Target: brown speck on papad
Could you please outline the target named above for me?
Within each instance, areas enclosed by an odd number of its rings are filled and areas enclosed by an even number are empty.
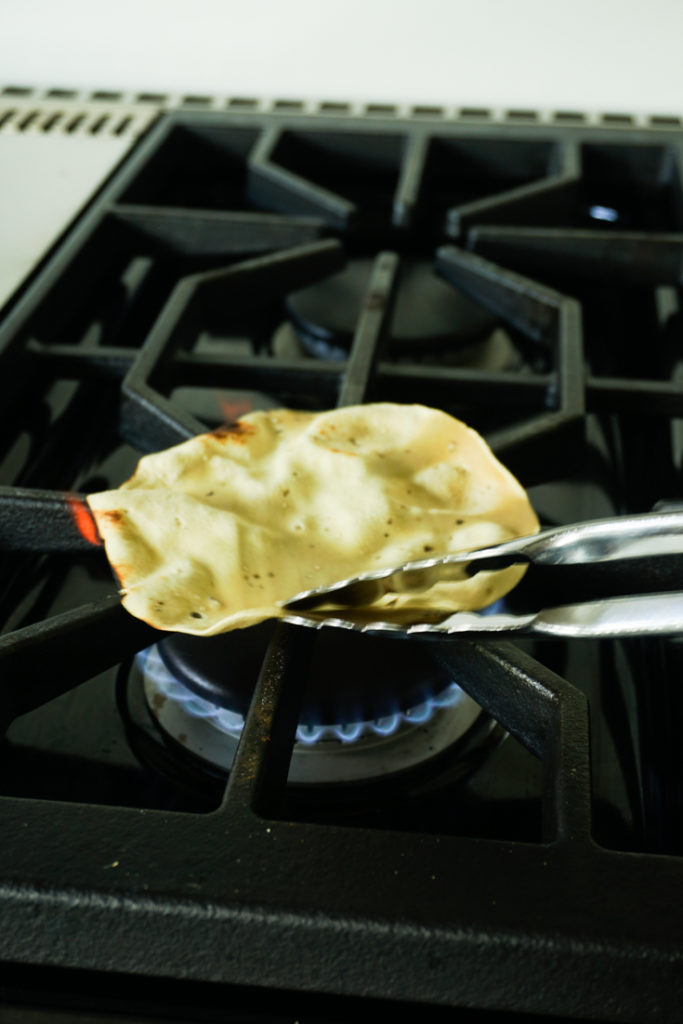
[[[302,590],[325,585],[372,568],[391,567],[433,552],[437,555],[489,545],[538,530],[538,522],[522,487],[494,456],[479,434],[445,413],[422,406],[381,403],[316,413],[281,410],[250,413],[234,424],[141,459],[135,474],[117,489],[87,497],[110,562],[122,586],[122,602],[129,612],[159,629],[211,636],[282,615],[282,603]],[[424,594],[386,594],[371,608],[358,610],[358,615],[402,622],[419,621],[488,605],[516,585],[523,570],[514,567],[459,582],[437,584]]]
[[[243,443],[247,437],[255,432],[255,426],[242,420],[239,420],[234,423],[220,427],[211,432],[211,436],[219,440],[229,440]]]

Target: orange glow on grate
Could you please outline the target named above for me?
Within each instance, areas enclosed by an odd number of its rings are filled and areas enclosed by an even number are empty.
[[[90,543],[96,546],[100,546],[102,542],[89,509],[82,501],[68,494],[66,499],[76,526],[82,536]]]
[[[236,422],[239,418],[252,410],[252,405],[250,401],[246,399],[243,400],[231,401],[227,399],[219,399],[219,405],[226,424],[230,424]]]

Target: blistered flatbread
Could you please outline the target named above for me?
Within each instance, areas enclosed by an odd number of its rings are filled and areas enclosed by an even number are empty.
[[[421,406],[383,403],[351,407],[317,414],[283,410],[252,413],[226,427],[141,459],[134,476],[119,488],[87,497],[109,560],[120,582],[123,604],[131,614],[160,629],[210,636],[283,615],[281,604],[299,592],[366,571],[444,553],[480,547],[537,531],[539,524],[521,484],[498,462],[477,432],[443,412]],[[486,606],[513,588],[523,570],[514,568],[479,574],[464,582],[437,584],[424,594],[385,594],[375,606],[384,620],[431,619]]]

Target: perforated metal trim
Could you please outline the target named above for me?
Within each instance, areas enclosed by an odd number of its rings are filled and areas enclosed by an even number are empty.
[[[31,90],[21,90],[17,87],[6,87],[0,94],[0,131],[4,134],[32,133],[41,134],[93,136],[136,137],[144,132],[158,112],[158,107],[140,103],[126,102],[121,94],[106,92],[91,93],[88,99],[82,98],[75,91],[54,89],[40,95]]]
[[[683,112],[679,115],[664,113],[636,114],[620,111],[591,112],[570,110],[504,108],[430,104],[415,105],[374,101],[347,101],[330,98],[303,99],[289,96],[259,97],[244,95],[219,95],[103,90],[90,91],[59,87],[44,89],[9,84],[0,89],[0,130],[64,130],[67,115],[73,119],[76,107],[81,108],[84,116],[71,131],[138,134],[147,125],[151,107],[160,110],[190,109],[227,110],[234,112],[337,116],[369,116],[472,123],[543,125],[555,124],[616,129],[650,128],[656,130],[680,130],[683,125]],[[33,111],[36,116],[22,129],[18,123]],[[120,127],[124,117],[123,107],[130,111],[131,121]],[[58,113],[55,104],[62,110],[62,117],[51,121],[49,116]],[[93,129],[99,118],[102,122],[101,128]],[[116,106],[107,110],[107,104]]]

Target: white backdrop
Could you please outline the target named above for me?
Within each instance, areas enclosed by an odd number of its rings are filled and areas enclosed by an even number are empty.
[[[228,94],[265,97],[363,100],[625,113],[683,114],[683,1],[677,0],[468,0],[165,0],[0,0],[0,84]]]

